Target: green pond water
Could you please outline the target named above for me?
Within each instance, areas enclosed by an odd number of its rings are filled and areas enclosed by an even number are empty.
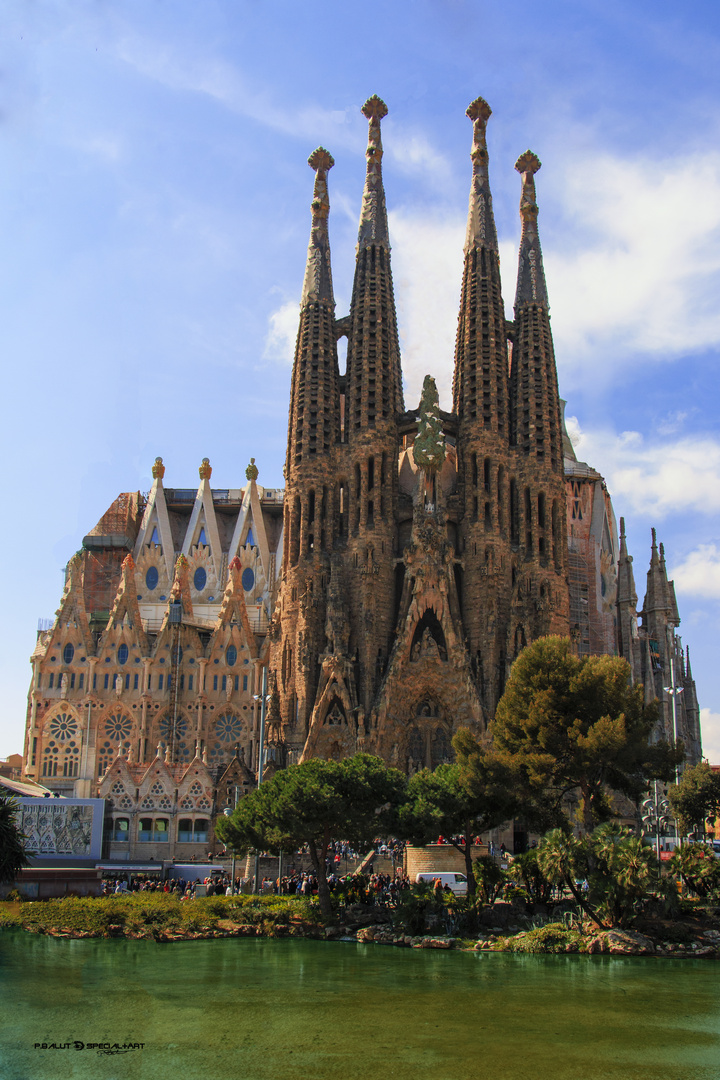
[[[439,1080],[717,1080],[720,1075],[720,963],[629,958],[484,955],[413,950],[367,945],[290,940],[239,939],[159,945],[152,942],[61,940],[3,931],[0,935],[0,1077],[4,1080],[79,1078],[91,1080],[291,1080],[355,1080],[429,1077]],[[34,1043],[145,1044],[121,1054],[98,1053],[97,1048],[36,1049]]]

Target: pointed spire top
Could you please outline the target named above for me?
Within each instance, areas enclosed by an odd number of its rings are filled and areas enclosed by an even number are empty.
[[[366,151],[367,167],[360,220],[358,239],[358,251],[372,245],[381,245],[389,250],[389,238],[386,209],[381,167],[383,152],[381,137],[380,122],[388,113],[387,105],[376,95],[372,95],[364,104],[361,111],[369,122],[368,146]]]
[[[625,527],[625,521],[624,517],[620,517],[620,530],[619,534],[620,546],[620,557],[627,558],[627,549]]]
[[[157,456],[152,467],[152,476],[154,480],[161,480],[164,478],[165,468],[162,457]]]
[[[651,535],[652,539],[651,544],[651,568],[659,566],[658,552],[656,534],[656,530],[653,526],[651,530]]]
[[[485,247],[497,251],[497,236],[492,208],[492,199],[489,186],[488,155],[486,137],[486,125],[492,111],[486,101],[479,96],[467,107],[466,114],[473,122],[473,146],[471,152],[473,169],[465,247],[465,253],[475,247]]]
[[[522,233],[519,254],[519,261],[515,308],[519,308],[523,303],[539,304],[548,307],[548,300],[537,224],[538,212],[534,176],[541,167],[541,162],[532,151],[527,150],[516,160],[515,169],[522,175],[522,188],[520,204],[520,213],[522,221]]]
[[[308,164],[316,172],[312,203],[312,223],[301,302],[301,308],[309,303],[324,302],[334,306],[328,228],[328,220],[330,207],[327,180],[328,171],[334,166],[334,159],[324,147],[319,147],[308,157]]]

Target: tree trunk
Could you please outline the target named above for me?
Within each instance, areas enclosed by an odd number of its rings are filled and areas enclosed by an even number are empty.
[[[465,831],[465,845],[452,844],[463,855],[468,888],[467,893],[468,897],[474,898],[476,891],[476,882],[472,866],[472,843],[471,845],[472,834],[471,829],[472,821],[467,821]]]
[[[330,891],[327,880],[326,861],[329,838],[328,831],[326,828],[319,853],[313,840],[309,844],[311,859],[318,883],[318,899],[323,918],[332,919],[332,905]]]

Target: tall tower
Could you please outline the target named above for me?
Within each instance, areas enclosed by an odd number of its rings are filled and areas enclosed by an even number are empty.
[[[458,492],[460,504],[461,589],[464,627],[476,677],[486,706],[492,713],[503,688],[508,659],[509,595],[512,570],[511,545],[517,542],[512,525],[510,497],[517,495],[510,482],[508,406],[508,336],[502,295],[497,238],[489,182],[486,128],[492,109],[479,97],[466,110],[473,123],[472,177],[464,255],[463,281],[456,343],[453,387],[454,409],[458,419]]]
[[[343,441],[338,459],[342,471],[338,483],[343,493],[345,586],[349,600],[352,626],[350,648],[356,660],[360,715],[367,715],[392,643],[395,537],[395,506],[397,497],[398,417],[403,411],[401,364],[390,257],[390,249],[382,170],[381,120],[388,114],[387,106],[378,96],[369,97],[361,110],[369,123],[366,176],[362,201],[350,313],[346,323],[348,340],[345,388]]]
[[[569,609],[567,578],[568,557],[567,550],[565,477],[563,464],[562,413],[549,316],[549,308],[537,222],[538,216],[534,176],[542,165],[536,155],[527,150],[514,165],[522,178],[520,209],[522,224],[514,314],[515,318],[510,377],[510,442],[515,456],[515,474],[510,483],[511,542],[516,553],[516,571],[527,579],[532,575],[531,595],[521,597],[515,589],[512,601],[519,617],[529,620],[528,640],[545,633],[567,633]],[[540,617],[530,614],[533,600]]]
[[[317,656],[324,644],[323,594],[328,564],[327,555],[333,543],[333,519],[331,503],[333,492],[333,456],[340,437],[340,401],[337,347],[328,228],[329,203],[327,176],[335,161],[322,146],[309,157],[309,165],[315,170],[311,232],[301,302],[300,318],[292,376],[286,468],[284,523],[283,586],[272,634],[272,689],[288,727],[289,743],[303,746],[307,731],[307,719],[313,706],[318,678]]]

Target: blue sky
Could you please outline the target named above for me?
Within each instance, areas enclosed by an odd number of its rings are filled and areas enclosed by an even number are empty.
[[[408,407],[416,406],[423,375],[436,375],[444,408],[449,406],[470,168],[471,126],[463,111],[478,94],[490,101],[491,178],[509,315],[513,297],[519,234],[517,156],[529,147],[544,161],[536,184],[560,382],[578,455],[605,474],[618,517],[624,514],[642,600],[653,524],[664,542],[704,712],[704,743],[709,759],[720,763],[720,441],[717,373],[720,343],[720,5],[701,0],[686,9],[662,0],[548,0],[346,3],[229,0],[5,2],[0,60],[0,333],[5,375],[2,433],[6,480],[0,664],[6,701],[0,718],[0,756],[21,750],[29,667],[38,617],[52,617],[60,599],[64,564],[119,491],[149,489],[154,456],[164,456],[167,486],[193,485],[201,457],[210,457],[216,487],[241,486],[249,456],[257,457],[261,484],[281,485],[292,351],[309,229],[312,176],[306,157],[320,143],[336,157],[329,179],[334,282],[339,316],[347,313],[363,178],[366,124],[358,109],[372,92],[387,101],[384,168]]]

